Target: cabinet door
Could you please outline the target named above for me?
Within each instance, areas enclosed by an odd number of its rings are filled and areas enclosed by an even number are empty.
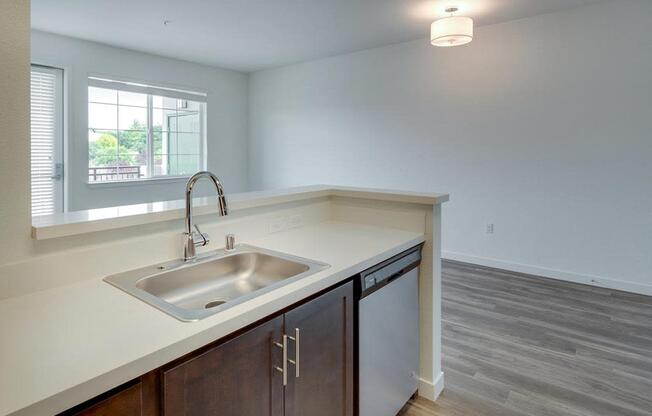
[[[299,329],[299,376],[296,378],[295,367],[290,364],[285,398],[286,416],[353,416],[353,283],[350,282],[290,311],[285,314],[285,330],[287,335],[295,337],[296,329]],[[296,342],[289,342],[289,360],[296,360]]]
[[[159,407],[157,383],[157,377],[155,371],[142,376],[139,380],[122,387],[117,388],[115,392],[108,392],[101,396],[88,401],[58,415],[61,416],[158,416]]]
[[[260,325],[222,344],[163,373],[163,414],[167,416],[283,416],[283,375],[273,368],[282,366],[282,350],[272,344],[282,339],[283,318],[279,317]]]
[[[88,408],[74,413],[69,413],[77,416],[110,416],[114,415],[135,416],[142,416],[141,395],[141,385],[137,384]]]

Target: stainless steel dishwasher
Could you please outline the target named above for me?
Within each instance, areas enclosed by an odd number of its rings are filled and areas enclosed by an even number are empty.
[[[418,272],[421,259],[421,246],[417,246],[361,273],[357,281],[358,307],[358,400],[359,416],[395,416],[418,389],[419,341]]]

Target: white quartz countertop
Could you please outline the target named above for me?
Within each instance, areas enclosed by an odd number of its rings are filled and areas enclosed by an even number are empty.
[[[0,301],[0,415],[53,415],[145,373],[343,280],[424,240],[423,234],[378,227],[338,222],[325,222],[273,234],[244,243],[328,263],[330,268],[236,306],[198,322],[188,323],[181,322],[98,279],[88,280],[79,283]]]

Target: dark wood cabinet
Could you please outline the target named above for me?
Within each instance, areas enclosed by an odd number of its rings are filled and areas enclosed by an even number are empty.
[[[154,371],[61,414],[67,416],[324,416],[353,416],[353,359],[354,355],[353,316],[353,282],[348,282],[289,308],[266,321],[241,331]],[[279,371],[286,367],[286,373]]]
[[[287,311],[283,314],[199,355],[163,372],[163,415],[170,416],[353,416],[353,283],[347,283]],[[286,334],[287,360],[285,364],[287,379],[284,387],[283,373],[279,369],[284,369],[283,340]]]
[[[282,339],[283,317],[279,316],[252,329],[247,332],[209,350],[202,354],[163,372],[162,378],[163,398],[163,415],[168,416],[283,416],[283,383],[282,374],[273,368],[282,365],[282,350],[273,344]]]
[[[159,416],[159,400],[158,379],[157,372],[151,372],[131,382],[116,388],[100,396],[79,405],[59,415],[60,416]]]
[[[140,383],[133,386],[129,387],[123,391],[105,400],[75,414],[77,416],[108,416],[113,415],[136,416],[142,416],[141,384]]]
[[[299,355],[298,360],[300,377],[296,377],[294,365],[289,366],[289,378],[285,393],[285,416],[353,416],[353,283],[348,283],[285,313],[285,330],[287,334],[296,337],[296,329],[299,329]],[[288,352],[291,359],[296,357],[296,342],[290,342]]]

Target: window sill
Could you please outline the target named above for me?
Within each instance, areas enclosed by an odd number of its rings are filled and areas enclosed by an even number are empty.
[[[169,183],[173,183],[186,182],[191,176],[169,176],[167,177],[161,177],[138,179],[128,180],[124,180],[100,182],[87,182],[86,185],[91,188],[105,188],[118,187],[146,185],[150,184]]]

